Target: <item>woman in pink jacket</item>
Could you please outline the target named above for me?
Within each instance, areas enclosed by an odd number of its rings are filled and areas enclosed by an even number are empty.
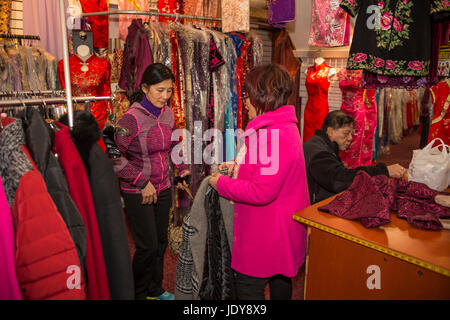
[[[241,137],[245,143],[234,163],[223,163],[220,168],[226,167],[233,172],[233,178],[216,174],[210,180],[210,185],[216,189],[220,195],[234,201],[235,205],[232,256],[232,267],[235,272],[238,299],[264,299],[264,288],[269,282],[271,299],[291,299],[292,283],[291,278],[295,276],[305,260],[306,244],[306,228],[292,219],[294,213],[310,205],[302,144],[297,125],[297,120],[294,106],[286,105],[293,88],[293,83],[288,73],[278,65],[259,66],[250,72],[245,82],[246,102],[250,121]]]

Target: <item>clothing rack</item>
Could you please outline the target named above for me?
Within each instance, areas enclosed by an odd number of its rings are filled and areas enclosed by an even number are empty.
[[[72,96],[70,74],[69,59],[68,40],[67,33],[65,0],[59,0],[60,18],[61,35],[63,46],[63,56],[64,72],[66,97],[68,112],[68,126],[71,131],[73,127],[73,109]]]
[[[40,104],[56,104],[65,103],[69,100],[65,97],[49,97],[47,98],[38,98],[22,99],[0,100],[0,108],[4,107],[13,106],[35,105]],[[72,97],[72,101],[76,103],[94,101],[111,100],[111,96],[86,96],[84,97]],[[73,118],[73,113],[71,116],[68,116]]]
[[[79,16],[84,17],[94,16],[113,15],[125,14],[128,15],[145,15],[154,16],[173,17],[177,19],[180,18],[198,20],[203,20],[220,21],[223,19],[219,18],[200,16],[188,15],[173,13],[164,13],[150,10],[150,11],[123,10],[111,10],[109,11],[98,12],[90,13],[83,13]]]
[[[47,95],[64,95],[65,91],[66,90],[44,90],[42,91],[36,90],[32,91],[0,91],[0,97],[9,96],[20,96]]]
[[[0,38],[12,39],[27,40],[40,40],[40,36],[36,35],[24,35],[6,34],[0,34]]]
[[[7,34],[0,34],[0,39],[15,39],[19,40],[19,44],[22,45],[22,41],[20,40],[40,40],[40,36],[34,35],[25,35]]]
[[[63,45],[64,74],[66,86],[66,97],[68,112],[68,120],[69,128],[73,129],[73,110],[71,84],[70,78],[69,53],[67,39],[67,33],[65,5],[65,0],[59,0],[61,34]],[[198,16],[179,14],[163,13],[156,11],[144,11],[122,10],[110,10],[110,11],[87,13],[83,13],[79,16],[83,17],[124,14],[129,15],[143,15],[154,16],[173,17],[177,19],[183,18],[186,19],[201,20],[220,21],[223,19],[211,17]],[[100,100],[106,100],[105,98]]]

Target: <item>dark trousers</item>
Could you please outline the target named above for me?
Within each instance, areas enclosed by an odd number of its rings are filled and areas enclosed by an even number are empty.
[[[238,300],[265,300],[265,296],[264,292],[266,286],[269,282],[270,294],[270,300],[290,300],[292,295],[292,279],[281,275],[277,275],[267,278],[262,278],[252,277],[235,271],[235,276],[237,295]]]
[[[136,300],[144,299],[148,296],[155,297],[161,295],[165,291],[162,287],[164,259],[164,255],[168,241],[168,227],[169,211],[172,205],[172,201],[171,188],[163,191],[158,195],[156,204],[146,205],[142,205],[142,194],[123,194],[124,202],[130,225],[130,229],[136,246],[136,251],[134,255],[132,264],[134,279]]]

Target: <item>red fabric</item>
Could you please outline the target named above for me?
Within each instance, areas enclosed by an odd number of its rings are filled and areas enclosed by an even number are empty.
[[[66,226],[47,190],[45,183],[26,147],[22,146],[23,151],[33,166],[33,170],[29,171],[20,179],[20,183],[16,192],[12,208],[12,213],[15,229],[16,253],[16,271],[24,299],[31,300],[53,299],[58,300],[82,300],[86,299],[84,279],[82,277],[80,263],[74,243]],[[78,266],[80,283],[80,289],[69,289],[68,284],[74,274],[67,271],[70,266]]]
[[[70,69],[72,90],[73,96],[111,96],[110,77],[110,63],[106,60],[93,55],[88,59],[86,61],[89,70],[85,72],[81,70],[83,62],[77,55],[74,55],[69,58],[69,65]],[[105,100],[91,103],[90,107],[90,111],[96,119],[101,130],[103,129],[107,120],[108,110],[112,113],[112,109],[110,101]],[[58,75],[62,88],[65,89],[64,68],[63,60],[60,60],[57,67]],[[98,142],[99,146],[105,151],[106,147],[101,137]],[[82,104],[76,107],[76,109],[84,109],[84,105]]]
[[[93,43],[94,47],[99,47],[101,48],[108,47],[109,31],[108,15],[104,16],[94,16],[86,18],[90,21],[93,36]],[[106,0],[80,0],[83,12],[86,13],[108,11],[108,5]]]
[[[83,62],[77,55],[74,55],[69,58],[69,65],[70,69],[72,90],[73,96],[111,96],[110,77],[110,63],[106,60],[93,55],[85,61],[89,70],[85,72],[81,70]],[[96,119],[102,131],[107,119],[107,110],[113,111],[110,102],[111,101],[99,101],[91,104],[90,110]],[[65,89],[64,69],[63,60],[60,60],[57,67],[58,75],[62,88]]]
[[[315,134],[315,130],[321,128],[324,120],[329,111],[328,98],[328,91],[330,84],[328,77],[329,71],[331,68],[323,62],[322,64],[313,66],[308,68],[307,76],[305,84],[308,94],[308,100],[305,107],[304,114],[304,119],[303,142],[307,141]]]
[[[245,101],[242,98],[242,89],[244,86],[245,79],[248,73],[245,57],[247,57],[247,53],[251,45],[251,42],[241,35],[236,33],[244,42],[241,48],[241,55],[237,58],[236,67],[237,91],[238,96],[237,125],[239,129],[244,129],[244,120],[245,114],[244,105]]]
[[[182,1],[180,0],[158,0],[158,8],[159,12],[168,13],[174,13],[183,14]],[[161,16],[162,17],[159,17],[160,22],[174,21],[176,18],[169,17],[165,17]]]
[[[428,139],[429,144],[433,139],[437,138],[441,138],[446,145],[450,145],[450,106],[449,108],[450,100],[450,80],[446,80],[438,83],[438,84],[430,89],[433,99],[434,107],[433,120],[431,125],[429,134]]]
[[[87,298],[91,300],[109,300],[110,296],[106,269],[98,224],[87,173],[81,158],[72,140],[68,127],[61,124],[57,123],[61,129],[56,132],[52,151],[58,155],[58,159],[64,171],[66,179],[68,184],[69,192],[81,215],[86,229],[87,238],[86,257],[85,262],[87,273],[87,280],[88,284]]]

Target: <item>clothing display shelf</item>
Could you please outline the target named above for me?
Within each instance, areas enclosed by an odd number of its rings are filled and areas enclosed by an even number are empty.
[[[173,17],[177,19],[182,19],[205,20],[220,21],[223,19],[212,17],[202,16],[188,15],[172,13],[164,13],[157,11],[152,10],[146,11],[124,10],[111,10],[109,11],[89,13],[82,13],[81,16],[84,17],[94,16],[111,15],[125,14],[126,15],[145,15],[154,16]]]

